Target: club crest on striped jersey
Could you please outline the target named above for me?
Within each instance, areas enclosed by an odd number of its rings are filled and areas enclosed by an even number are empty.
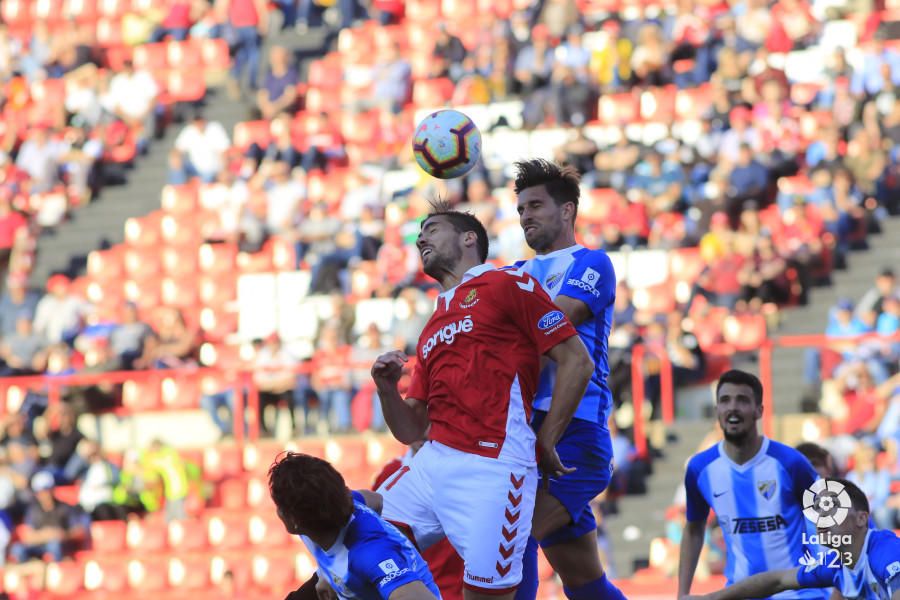
[[[770,500],[774,496],[776,489],[776,480],[765,480],[757,483],[757,488],[759,492],[766,500]]]

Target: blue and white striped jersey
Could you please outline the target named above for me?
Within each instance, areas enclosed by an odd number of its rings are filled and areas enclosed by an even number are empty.
[[[385,600],[399,587],[415,581],[422,581],[438,600],[441,596],[426,563],[408,539],[396,528],[366,506],[363,498],[358,492],[354,492],[354,513],[331,548],[324,549],[305,536],[299,536],[317,562],[319,577],[328,581],[339,597],[344,599]]]
[[[756,456],[740,466],[727,457],[722,442],[696,455],[689,461],[685,477],[688,522],[706,520],[711,507],[723,531],[727,549],[726,577],[729,585],[752,575],[766,571],[797,568],[805,554],[803,535],[812,531],[810,522],[803,516],[802,494],[819,476],[806,458],[791,447],[765,438]],[[820,588],[784,592],[773,597],[781,599],[820,599],[827,596]]]
[[[609,372],[608,339],[612,323],[616,286],[616,278],[611,260],[604,250],[591,250],[579,244],[544,255],[539,255],[527,261],[517,261],[512,268],[521,268],[539,281],[552,300],[561,294],[583,301],[590,309],[593,316],[575,328],[595,363],[595,371],[574,417],[596,423],[606,428],[612,404],[612,395],[607,383]],[[534,403],[534,409],[547,411],[550,405],[557,366],[551,360],[542,371]]]
[[[806,587],[836,587],[846,600],[890,600],[892,595],[900,591],[900,539],[892,531],[868,529],[859,559],[852,569],[842,564],[841,560],[829,560],[829,553],[826,554],[824,563],[818,563],[798,571],[797,578],[799,584]],[[832,549],[831,556],[836,552]]]

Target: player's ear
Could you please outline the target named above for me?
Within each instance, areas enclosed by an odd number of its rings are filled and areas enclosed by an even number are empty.
[[[473,247],[477,245],[477,234],[473,231],[467,231],[463,233],[463,243],[466,248]]]

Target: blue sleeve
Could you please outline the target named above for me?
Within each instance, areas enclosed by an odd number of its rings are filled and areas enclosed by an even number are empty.
[[[884,586],[888,598],[900,590],[900,538],[890,531],[882,530],[869,533],[876,539],[870,539],[868,551],[868,561],[871,569],[878,582]]]
[[[799,568],[797,572],[797,582],[801,588],[818,588],[835,587],[840,589],[840,582],[838,581],[841,569],[830,568],[827,564],[818,563],[813,566]]]
[[[414,565],[406,558],[399,544],[387,538],[369,538],[366,543],[355,548],[350,560],[350,568],[360,579],[372,585],[383,599],[387,600],[393,591],[404,585],[421,580]]]
[[[789,466],[789,470],[794,494],[801,506],[803,502],[803,493],[808,488],[820,477],[806,457],[796,451],[796,456]]]
[[[700,470],[697,467],[695,460],[691,460],[688,465],[685,476],[686,500],[686,518],[688,522],[704,521],[708,516],[710,507],[700,490],[699,485]]]
[[[579,256],[568,277],[560,288],[558,295],[564,295],[584,302],[594,315],[602,314],[615,298],[616,282],[615,270],[609,257],[604,251],[589,251]]]

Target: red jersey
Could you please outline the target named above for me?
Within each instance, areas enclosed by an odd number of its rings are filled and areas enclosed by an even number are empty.
[[[463,600],[464,562],[445,536],[443,539],[421,552],[423,558],[426,562],[440,591],[442,600]],[[402,459],[395,459],[386,465],[376,477],[372,489],[377,490],[383,482],[405,465],[412,457],[412,453],[408,452]]]
[[[521,270],[496,270],[490,265],[480,265],[467,271],[458,286],[439,295],[436,309],[419,338],[416,363],[408,393],[410,397],[426,402],[431,426],[430,439],[463,452],[528,464],[535,463],[535,436],[529,424],[534,396],[537,388],[541,356],[554,346],[575,335],[575,329],[550,299],[536,280]]]

